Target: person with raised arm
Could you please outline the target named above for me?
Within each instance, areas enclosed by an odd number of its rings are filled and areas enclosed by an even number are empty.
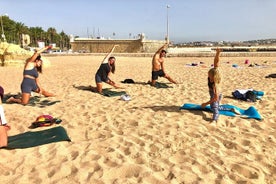
[[[220,102],[222,98],[222,94],[220,92],[219,86],[221,82],[221,73],[219,69],[219,64],[221,49],[219,48],[216,49],[216,55],[215,53],[213,68],[211,68],[208,72],[208,86],[209,90],[210,100],[206,102],[201,104],[201,107],[204,108],[208,105],[210,104],[211,109],[213,113],[212,119],[212,123],[217,123],[219,116],[219,110],[222,110],[231,111],[237,114],[241,114],[234,108],[228,109],[221,106],[220,107]]]
[[[113,80],[110,79],[110,74],[113,73],[114,75],[115,71],[115,66],[116,58],[113,56],[111,56],[114,50],[118,45],[114,45],[108,54],[106,55],[101,64],[95,75],[96,88],[91,86],[91,89],[92,91],[102,93],[102,89],[103,83],[104,82],[116,88],[121,88],[120,86],[116,84]]]
[[[178,83],[170,77],[165,71],[164,63],[167,51],[164,49],[168,47],[168,43],[165,43],[164,45],[157,50],[152,59],[152,79],[148,82],[153,86],[155,86],[156,82],[159,76],[160,77],[164,77],[170,81],[171,82],[175,84]]]
[[[52,46],[51,45],[43,48],[34,52],[34,53],[31,57],[27,59],[24,67],[23,76],[23,80],[21,84],[21,90],[22,94],[21,98],[17,98],[11,97],[5,102],[10,103],[19,103],[23,105],[24,105],[28,104],[30,99],[31,93],[32,92],[40,93],[46,97],[50,97],[55,95],[53,94],[48,92],[42,88],[40,83],[39,80],[39,73],[42,73],[42,69],[43,61],[41,60],[41,56],[40,54],[45,51],[52,48]]]

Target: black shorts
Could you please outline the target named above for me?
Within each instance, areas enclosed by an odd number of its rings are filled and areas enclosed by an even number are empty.
[[[106,82],[111,79],[108,78],[110,77],[105,76],[107,77],[101,77],[98,73],[97,75],[96,73],[95,78],[96,83]]]
[[[160,71],[152,71],[152,80],[157,80],[159,76],[160,77],[164,77],[165,76],[165,72],[164,74],[163,70],[158,70]]]

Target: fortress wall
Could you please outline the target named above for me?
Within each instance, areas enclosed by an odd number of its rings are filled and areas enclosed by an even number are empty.
[[[147,53],[156,52],[165,42],[166,41],[150,40],[145,40],[141,39],[135,40],[112,40],[92,39],[75,39],[74,41],[70,42],[71,44],[71,48],[73,52],[86,53],[106,53],[110,51],[114,44],[115,45],[119,45],[119,47],[117,47],[115,52],[118,53]]]

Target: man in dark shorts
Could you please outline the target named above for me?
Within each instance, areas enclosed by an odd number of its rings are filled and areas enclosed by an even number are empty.
[[[175,81],[165,72],[164,67],[164,59],[166,56],[166,50],[164,50],[168,45],[168,43],[166,43],[160,48],[158,50],[154,55],[152,59],[152,79],[150,83],[154,87],[159,76],[160,77],[164,77],[170,81],[171,82],[175,84],[178,83]]]

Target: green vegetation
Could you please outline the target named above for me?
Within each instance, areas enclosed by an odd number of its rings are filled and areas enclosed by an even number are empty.
[[[63,31],[59,33],[57,33],[56,29],[52,27],[48,28],[46,32],[40,27],[28,27],[23,24],[25,23],[17,22],[13,20],[12,20],[7,16],[2,16],[3,27],[5,35],[6,41],[9,43],[17,44],[21,46],[22,48],[22,34],[28,34],[30,37],[30,47],[36,47],[38,46],[37,42],[45,42],[45,45],[48,45],[54,43],[56,44],[56,47],[58,47],[62,50],[68,50],[70,46],[70,42],[69,35],[66,35]]]

